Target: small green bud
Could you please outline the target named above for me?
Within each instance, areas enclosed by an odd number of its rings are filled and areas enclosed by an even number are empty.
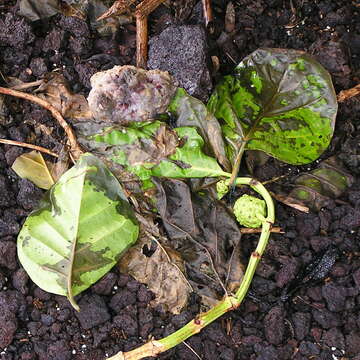
[[[266,215],[266,205],[265,201],[249,195],[243,195],[235,202],[233,210],[237,220],[240,224],[246,227],[255,228],[260,227]]]
[[[229,181],[227,180],[221,180],[216,183],[216,187],[218,198],[219,200],[223,198],[229,191],[229,187],[227,183]]]

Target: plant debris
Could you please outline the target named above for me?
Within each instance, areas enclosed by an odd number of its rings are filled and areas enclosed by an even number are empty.
[[[183,181],[172,179],[154,180],[158,189],[156,205],[169,238],[169,245],[180,253],[186,265],[188,279],[196,292],[202,297],[202,302],[208,306],[212,305],[224,295],[225,285],[229,291],[235,290],[241,281],[243,272],[243,266],[240,260],[241,238],[241,232],[234,218],[218,200],[212,198],[211,194],[207,192],[200,194],[191,193],[189,186]]]
[[[79,94],[74,94],[69,88],[68,83],[62,74],[55,72],[51,73],[48,73],[44,78],[43,82],[36,90],[37,95],[45,100],[61,113],[64,117],[76,120],[89,119],[92,115],[85,97]]]
[[[37,186],[42,189],[48,190],[55,182],[48,167],[40,152],[34,151],[30,152],[25,154],[20,155],[15,161],[12,166],[12,168],[19,177],[27,179],[31,181]]]
[[[152,306],[161,305],[163,309],[177,315],[186,307],[190,295],[193,290],[186,277],[184,262],[180,254],[171,248],[160,243],[164,237],[160,236],[158,229],[156,227],[156,238],[147,232],[145,227],[141,233],[140,238],[137,244],[129,249],[124,257],[119,261],[119,267],[122,272],[128,273],[141,283],[146,284],[151,291],[155,294],[155,299],[151,302]],[[155,244],[156,249],[152,250]],[[155,238],[156,244],[153,243]]]
[[[353,176],[346,171],[340,161],[333,157],[326,160],[322,161],[318,167],[310,172],[303,174],[296,178],[295,183],[295,188],[290,192],[289,196],[296,199],[307,206],[316,211],[318,211],[329,203],[330,200],[338,198],[349,187],[353,184],[354,180]]]

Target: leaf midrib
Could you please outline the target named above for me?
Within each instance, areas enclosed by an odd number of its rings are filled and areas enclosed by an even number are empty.
[[[83,200],[82,195],[80,198],[80,203],[77,210],[78,210],[76,216],[73,235],[71,250],[70,251],[67,281],[67,292],[68,296],[67,296],[70,302],[75,309],[79,311],[79,307],[76,302],[73,295],[72,288],[72,275],[75,256],[75,253],[78,236],[79,226],[79,222],[82,204]],[[83,172],[82,173],[81,189],[80,193],[83,194],[85,182],[85,177],[86,179],[87,171]]]

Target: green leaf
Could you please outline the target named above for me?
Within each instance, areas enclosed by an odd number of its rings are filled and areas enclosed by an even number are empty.
[[[290,192],[289,196],[298,200],[309,207],[313,210],[318,211],[328,203],[330,199],[335,199],[342,195],[345,190],[353,184],[354,180],[353,176],[345,171],[341,162],[335,156],[324,161],[315,169],[308,173],[300,175],[295,181],[295,188]]]
[[[219,122],[201,101],[187,94],[185,90],[181,88],[179,88],[176,93],[169,106],[168,110],[177,117],[176,123],[178,127],[190,126],[196,128],[204,140],[205,142],[204,150],[206,154],[211,156],[215,155],[215,156],[224,169],[229,171],[232,168],[226,155],[225,146]]]
[[[205,155],[202,149],[204,145],[204,141],[195,128],[191,127],[181,127],[174,129],[184,144],[176,148],[176,153],[168,157],[168,161],[164,161],[152,169],[152,176],[174,178],[196,178],[209,177],[228,176],[229,174],[223,171],[215,159],[209,156]]]
[[[137,240],[139,229],[132,210],[123,193],[120,184],[100,160],[90,154],[84,154],[73,168],[67,171],[51,189],[41,203],[40,208],[32,213],[26,220],[18,236],[18,255],[21,263],[33,281],[44,290],[53,293],[67,296],[74,307],[78,309],[73,297],[86,289],[108,272],[116,263],[121,255]]]
[[[34,183],[38,187],[46,190],[50,189],[54,182],[46,163],[42,156],[40,152],[36,151],[32,151],[21,155],[13,162],[12,168],[16,174],[22,178],[27,179]]]
[[[292,164],[303,164],[311,162],[318,158],[328,146],[333,133],[337,108],[336,96],[329,73],[316,61],[308,55],[301,51],[278,49],[258,49],[243,60],[237,67],[234,75],[226,76],[222,82],[217,86],[209,102],[208,107],[222,123],[222,129],[227,145],[227,151],[229,158],[233,164],[242,144],[246,141],[246,149],[261,150],[280,160]]]
[[[109,127],[87,138],[91,140],[88,144],[88,148],[102,155],[115,166],[121,165],[125,171],[117,171],[116,174],[122,180],[127,181],[132,175],[133,179],[140,180],[143,184],[143,189],[153,186],[149,182],[152,175],[152,168],[163,161],[167,161],[167,157],[176,152],[176,147],[179,143],[178,135],[165,124],[159,121],[152,122],[133,122],[127,126]]]
[[[87,147],[109,160],[115,165],[122,165],[127,172],[135,176],[145,184],[150,186],[149,182],[152,176],[176,178],[227,176],[215,159],[203,152],[204,141],[194,127],[181,127],[171,130],[166,124],[159,121],[151,122],[132,123],[125,127],[115,127],[107,128],[91,136],[88,136]],[[118,171],[120,178],[125,176]]]

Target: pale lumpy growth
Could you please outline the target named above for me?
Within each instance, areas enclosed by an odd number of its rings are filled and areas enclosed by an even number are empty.
[[[88,101],[90,109],[96,121],[100,121],[125,125],[130,122],[137,122],[151,120],[156,115],[165,112],[176,89],[176,83],[168,73],[157,70],[153,70],[147,71],[143,69],[127,65],[125,66],[116,66],[111,69],[94,74],[91,78],[92,89],[88,97]]]

